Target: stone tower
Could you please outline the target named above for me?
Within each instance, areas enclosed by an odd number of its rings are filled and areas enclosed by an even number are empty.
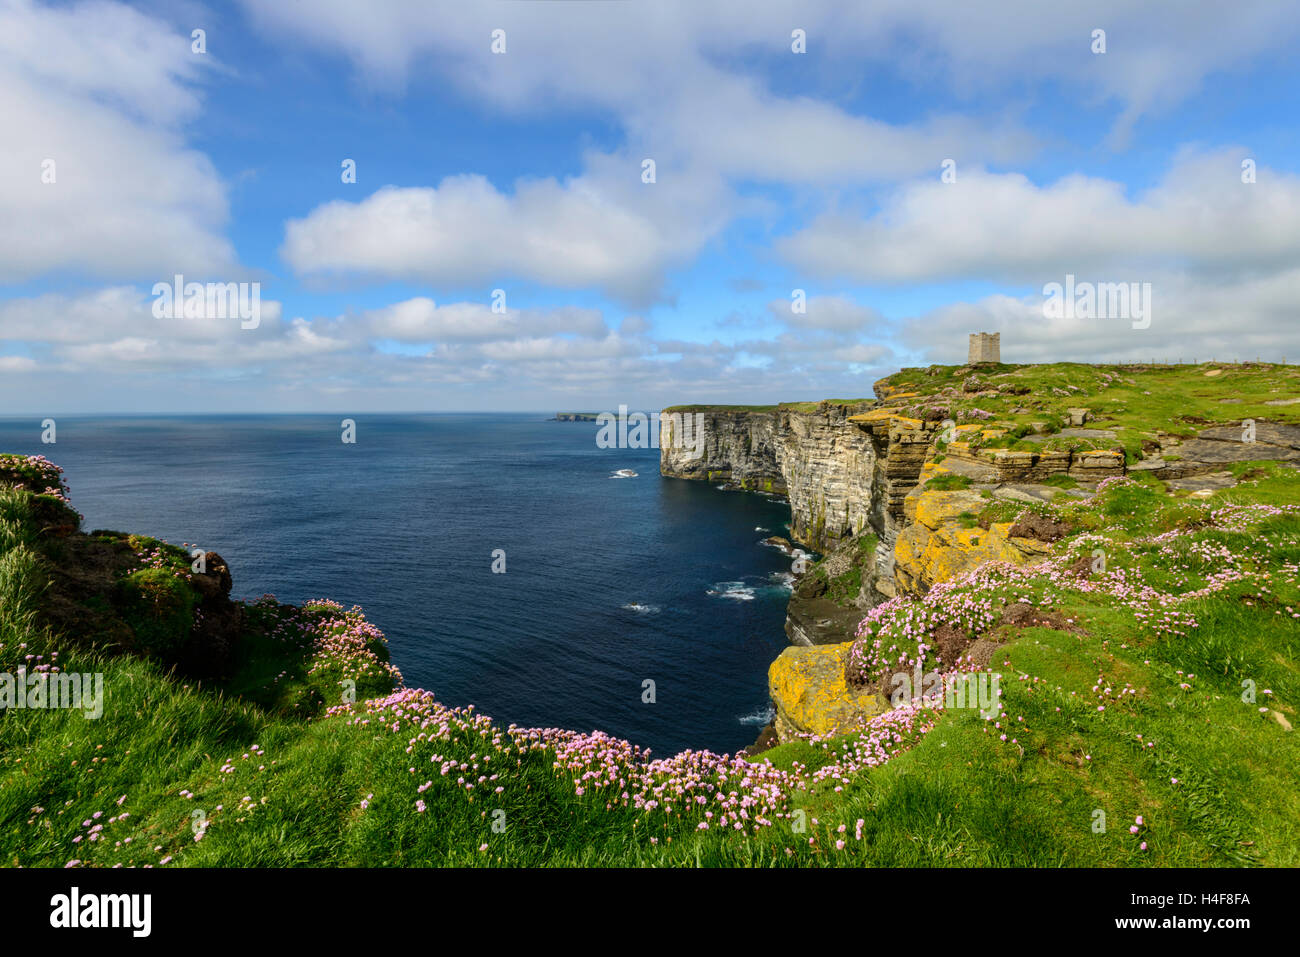
[[[968,364],[987,363],[1000,363],[1000,333],[981,333],[969,334]]]

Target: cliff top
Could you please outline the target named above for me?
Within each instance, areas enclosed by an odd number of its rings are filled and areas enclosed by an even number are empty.
[[[1273,363],[1141,365],[1125,364],[1101,365],[1065,362],[1039,365],[983,364],[975,366],[935,366],[905,369],[875,383],[875,394],[884,400],[910,391],[927,400],[942,396],[953,398],[959,408],[972,405],[995,408],[977,399],[1004,399],[1004,410],[1016,405],[1064,407],[1070,399],[1088,400],[1081,403],[1099,412],[1126,401],[1140,405],[1148,414],[1175,412],[1192,421],[1232,419],[1240,410],[1224,409],[1225,405],[1246,405],[1260,410],[1278,408],[1276,400],[1300,396],[1300,367]],[[1300,402],[1285,413],[1270,412],[1300,422]],[[1008,401],[1021,394],[1032,398],[1018,403]],[[1166,415],[1168,421],[1176,421],[1176,415]]]
[[[1248,420],[1300,425],[1300,368],[1268,363],[1175,365],[1098,365],[1058,363],[1043,365],[932,366],[924,369],[906,369],[875,383],[882,403],[913,419],[983,425],[980,430],[963,430],[963,437],[979,447],[1031,452],[1062,448],[1122,448],[1130,465],[1140,458],[1144,446],[1164,436],[1191,439],[1210,425],[1240,427]]]
[[[933,423],[949,420],[959,428],[962,440],[974,448],[1035,452],[1058,449],[1121,449],[1130,465],[1140,459],[1144,445],[1163,436],[1191,439],[1209,426],[1240,427],[1248,420],[1300,426],[1300,367],[1268,363],[1155,365],[1062,363],[1023,365],[1001,363],[904,369],[874,383],[875,398],[788,402],[766,405],[678,405],[664,412],[814,412],[822,405],[846,406],[862,415],[883,408],[898,416]]]
[[[830,399],[811,401],[795,401],[764,405],[689,404],[668,407],[662,410],[664,413],[720,411],[731,412],[771,412],[781,410],[812,412],[819,406],[824,404],[871,407],[877,403],[876,398],[857,398],[853,399]]]

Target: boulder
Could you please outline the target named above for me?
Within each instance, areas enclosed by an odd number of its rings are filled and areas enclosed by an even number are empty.
[[[204,600],[220,598],[228,598],[232,587],[232,580],[228,566],[218,553],[209,551],[204,554],[205,573],[192,575],[192,583]]]
[[[785,649],[769,668],[769,692],[776,709],[775,730],[781,741],[788,741],[801,734],[825,735],[852,731],[863,722],[888,710],[888,703],[882,695],[850,687],[845,677],[847,658],[853,642],[808,647],[794,646]]]

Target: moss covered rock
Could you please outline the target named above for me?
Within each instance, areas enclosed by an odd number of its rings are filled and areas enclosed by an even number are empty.
[[[173,655],[186,645],[194,625],[194,611],[198,596],[186,581],[174,571],[164,568],[145,568],[127,575],[118,583],[116,601],[122,616],[131,629],[140,651],[148,654],[166,657]]]

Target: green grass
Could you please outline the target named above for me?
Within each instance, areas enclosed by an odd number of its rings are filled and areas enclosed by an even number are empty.
[[[180,648],[186,640],[193,626],[193,618],[196,596],[187,583],[170,570],[162,568],[146,568],[129,574],[118,583],[119,597],[118,602],[123,611],[123,616],[137,638],[140,646],[148,652],[168,655]]]
[[[766,405],[724,405],[695,404],[669,407],[662,410],[663,413],[686,412],[730,411],[737,412],[765,412],[774,411],[778,406],[774,404]]]
[[[1143,441],[1158,431],[1187,438],[1211,424],[1236,424],[1248,418],[1300,424],[1300,405],[1267,406],[1266,401],[1300,396],[1300,368],[1269,363],[1213,364],[1203,362],[1196,365],[1090,365],[1075,363],[988,366],[973,373],[961,366],[933,366],[926,369],[906,369],[881,381],[898,390],[923,394],[900,412],[922,418],[953,418],[961,422],[966,411],[979,408],[1010,429],[1010,437],[985,443],[987,447],[1019,447],[1014,441],[1029,433],[1031,421],[1046,422],[1051,431],[1059,430],[1067,408],[1086,408],[1091,413],[1085,427],[1116,430],[1118,439],[1092,447],[1109,447],[1117,443],[1135,460]],[[994,397],[963,392],[963,385],[973,375],[986,390],[1004,390]],[[927,408],[943,406],[944,415],[926,415]],[[1073,448],[1089,447],[1088,440],[1075,439]],[[1216,377],[1204,374],[1215,369],[1222,370]],[[1054,448],[1051,441],[1036,448]]]
[[[857,537],[853,543],[847,570],[833,577],[829,574],[825,557],[813,565],[808,574],[827,582],[825,597],[839,604],[846,606],[854,604],[861,590],[864,572],[868,568],[878,544],[878,537],[873,533],[867,533]]]
[[[0,488],[0,673],[58,654],[63,670],[104,675],[104,717],[89,721],[79,711],[13,710],[0,714],[0,860],[7,865],[268,866],[1300,866],[1300,756],[1295,737],[1259,708],[1277,709],[1295,722],[1300,695],[1300,519],[1294,513],[1257,517],[1239,529],[1206,522],[1206,515],[1227,504],[1296,505],[1296,472],[1264,463],[1232,466],[1244,482],[1201,503],[1143,477],[1108,488],[1099,498],[1045,507],[1078,529],[1056,546],[1063,558],[1103,549],[1107,565],[1170,593],[1194,592],[1233,568],[1250,575],[1182,608],[1198,626],[1162,632],[1128,605],[1042,577],[1022,581],[1006,594],[1045,603],[1080,625],[1073,631],[994,625],[1004,712],[997,728],[973,711],[951,709],[885,764],[791,794],[789,810],[804,812],[756,829],[698,831],[702,812],[690,806],[646,812],[618,802],[620,787],[575,789],[580,772],[556,767],[555,751],[521,746],[505,730],[462,713],[420,727],[414,709],[369,711],[364,701],[388,692],[383,673],[363,673],[283,634],[291,622],[322,622],[341,633],[349,619],[325,606],[250,605],[233,675],[223,682],[187,682],[154,658],[99,652],[43,631],[40,615],[58,546],[40,534],[38,495]],[[774,768],[813,772],[858,746],[857,734],[824,741],[784,743],[761,757]],[[855,595],[862,582],[857,562],[833,587]],[[357,705],[344,707],[339,685],[357,675]],[[876,548],[874,536],[861,537],[859,559]],[[989,509],[1023,509],[1019,503],[994,503]]]

